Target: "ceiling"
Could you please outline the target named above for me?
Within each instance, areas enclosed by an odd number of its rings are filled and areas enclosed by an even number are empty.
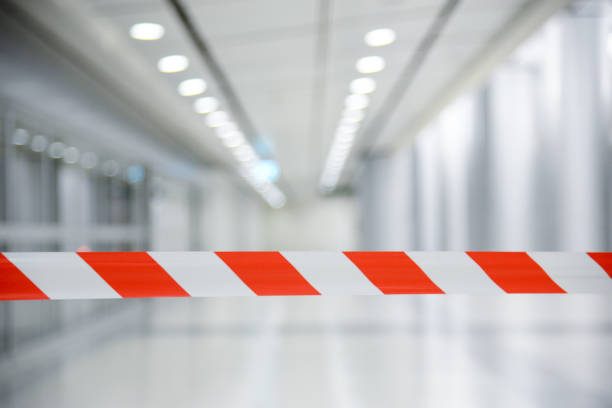
[[[308,0],[299,1],[263,0],[257,2],[242,0],[184,0],[183,4],[232,86],[257,132],[250,138],[260,156],[277,160],[281,172],[280,187],[296,202],[316,195],[317,186],[344,103],[350,81],[360,76],[354,64],[362,56],[379,55],[386,59],[386,69],[372,75],[377,85],[357,138],[357,152],[372,150],[397,140],[407,128],[461,72],[481,54],[492,41],[500,36],[521,10],[537,2],[530,0],[460,0],[432,47],[415,57],[415,53],[447,0]],[[131,70],[114,69],[116,81],[130,82],[132,94],[138,93],[151,110],[180,112],[181,129],[167,134],[169,138],[185,139],[188,146],[205,151],[227,166],[236,166],[231,156],[191,106],[194,97],[180,97],[176,91],[177,84],[185,78],[202,77],[209,83],[208,94],[218,98],[227,106],[224,95],[169,2],[161,0],[56,0],[53,4],[62,10],[70,10],[73,22],[103,38],[103,50],[83,46],[81,51],[98,54],[103,51],[108,65],[131,63]],[[166,28],[166,35],[158,41],[137,41],[129,37],[129,28],[137,22],[157,22]],[[156,69],[157,59],[170,54],[185,54],[192,64],[185,72],[161,75]],[[396,42],[386,47],[371,48],[365,45],[362,37],[371,29],[389,27],[397,33]],[[398,81],[408,63],[418,66],[413,81]],[[390,90],[403,86],[396,101],[388,101]],[[348,181],[358,155],[354,154],[343,181]],[[179,114],[166,114],[163,119],[170,124]],[[379,124],[370,126],[375,117]]]

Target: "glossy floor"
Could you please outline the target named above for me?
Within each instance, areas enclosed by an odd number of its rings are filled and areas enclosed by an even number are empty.
[[[45,366],[33,362],[32,371],[2,377],[3,406],[14,407],[310,407],[612,407],[612,299],[599,296],[574,295],[526,296],[518,295],[489,297],[459,296],[422,296],[187,299],[162,300],[147,304],[139,319],[146,315],[147,323],[118,331],[113,336],[88,340],[86,347],[76,347]]]

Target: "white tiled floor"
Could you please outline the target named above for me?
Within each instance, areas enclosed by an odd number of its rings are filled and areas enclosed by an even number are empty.
[[[151,330],[122,333],[32,376],[31,382],[8,393],[4,400],[7,407],[142,407],[341,407],[612,407],[612,299],[598,296],[501,296],[494,297],[430,296],[294,298],[246,298],[161,300],[153,304]]]

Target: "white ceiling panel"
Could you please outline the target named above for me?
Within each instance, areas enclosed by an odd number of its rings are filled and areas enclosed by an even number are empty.
[[[284,182],[295,194],[294,198],[305,198],[315,193],[319,176],[347,95],[350,81],[360,76],[354,66],[359,57],[378,54],[386,59],[386,69],[370,76],[378,82],[357,140],[360,148],[383,145],[396,139],[419,113],[473,61],[519,10],[534,0],[461,0],[433,47],[427,54],[413,80],[406,89],[393,115],[386,117],[382,107],[392,89],[396,89],[402,71],[414,58],[415,51],[446,0],[311,0],[307,1],[185,0],[183,4],[231,83],[261,138],[268,143],[281,167]],[[209,71],[168,1],[160,0],[88,0],[77,2],[88,6],[99,22],[112,25],[128,47],[155,71],[155,63],[161,56],[177,53],[186,54],[193,63],[187,71],[170,75],[157,75],[159,82],[176,96],[158,103],[178,105],[195,115],[191,106],[193,99],[177,96],[175,89],[180,80],[200,76],[209,82],[209,94],[224,99]],[[134,41],[127,34],[130,25],[143,21],[159,22],[167,28],[167,34],[162,40],[150,42]],[[386,47],[370,48],[364,44],[363,37],[370,30],[384,27],[396,31],[396,42]],[[385,118],[382,132],[367,133],[371,120],[380,115]],[[204,143],[212,146],[220,143],[203,123],[202,132]],[[64,5],[78,0],[56,0]]]

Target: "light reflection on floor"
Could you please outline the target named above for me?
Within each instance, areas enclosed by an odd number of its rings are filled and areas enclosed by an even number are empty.
[[[215,407],[504,407],[612,407],[612,299],[598,296],[552,295],[548,296],[498,296],[494,297],[438,296],[183,299],[154,302],[149,329],[129,331],[97,344],[27,379],[28,385],[12,389],[4,399],[7,407]]]

